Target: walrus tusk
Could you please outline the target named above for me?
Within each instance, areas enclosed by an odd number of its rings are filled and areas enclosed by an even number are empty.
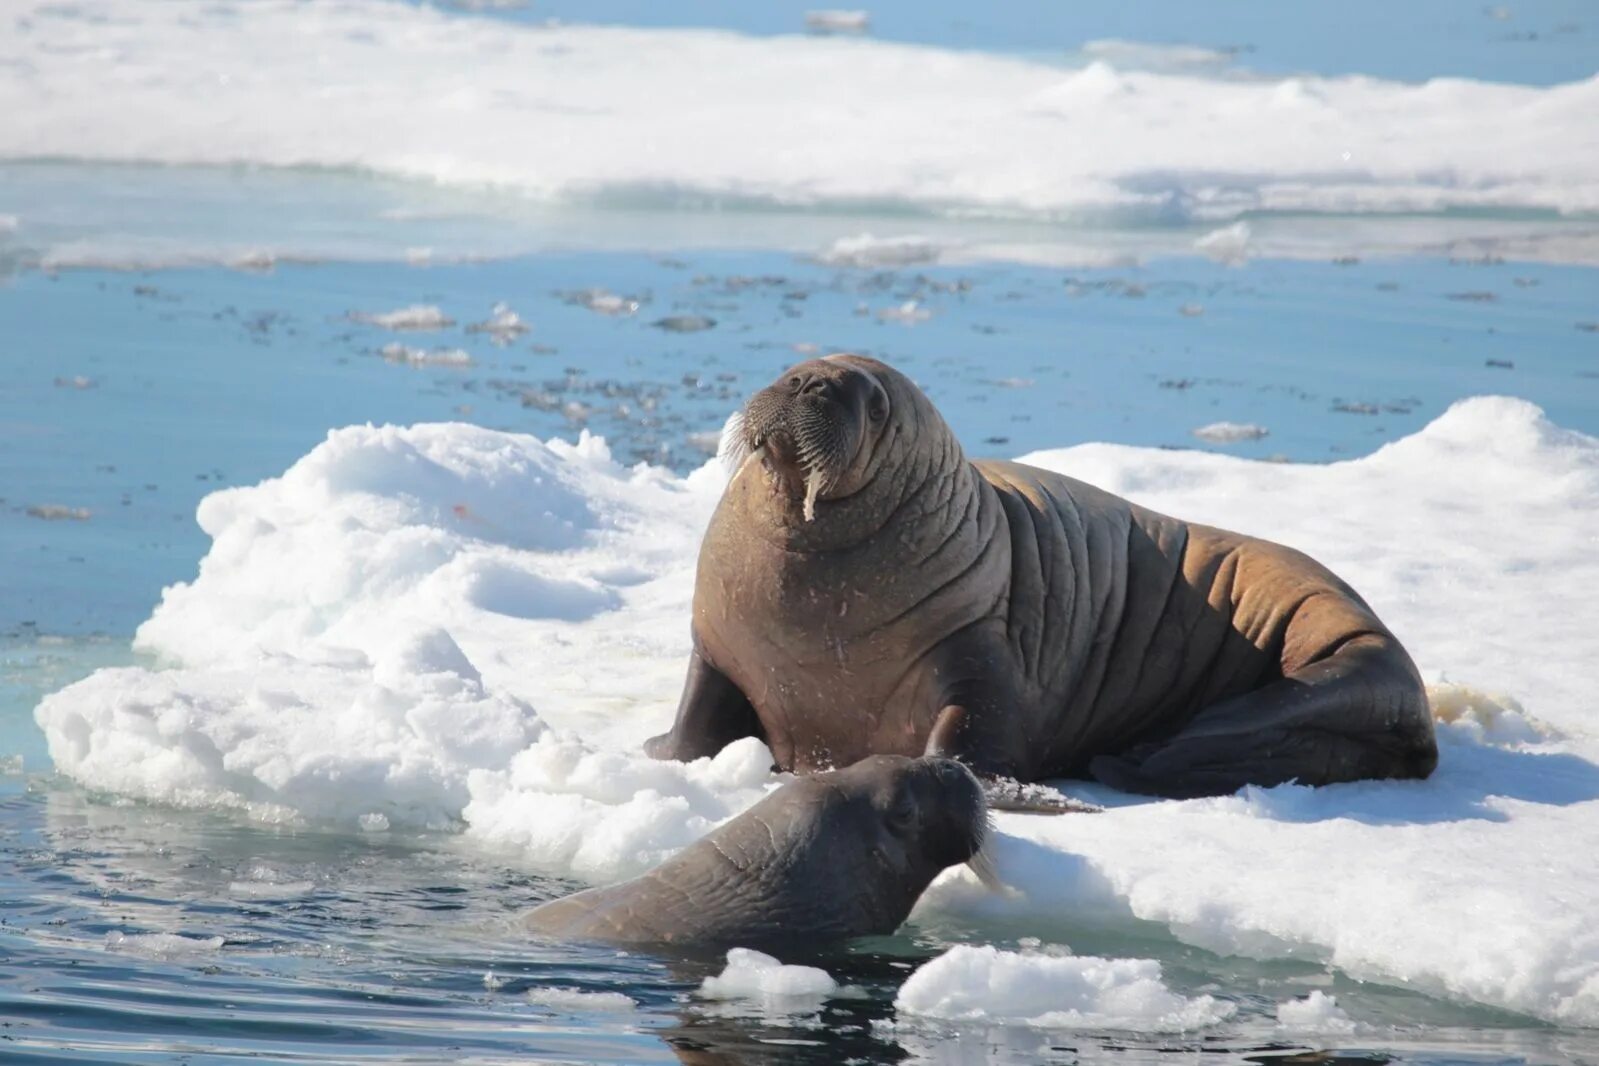
[[[815,504],[822,488],[823,476],[818,468],[813,467],[806,475],[806,493],[803,506],[803,515],[806,522],[814,521],[815,515]]]
[[[992,857],[987,846],[987,836],[985,833],[985,842],[973,856],[967,861],[966,865],[986,888],[994,892],[1005,893],[1011,889],[999,876],[994,866]]]

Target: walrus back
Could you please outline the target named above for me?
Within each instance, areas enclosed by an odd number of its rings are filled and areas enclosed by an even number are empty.
[[[1161,515],[1074,478],[1017,463],[981,462],[974,464],[997,493],[1009,519],[1013,569],[1007,624],[1015,653],[1041,704],[1035,711],[1055,727],[1043,772],[1074,773],[1095,752],[1116,751],[1180,728],[1202,709],[1259,688],[1324,657],[1351,640],[1370,634],[1392,642],[1392,636],[1354,591],[1319,563],[1286,546]]]

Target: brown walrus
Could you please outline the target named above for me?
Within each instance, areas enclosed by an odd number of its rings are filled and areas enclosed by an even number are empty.
[[[674,726],[645,746],[656,757],[688,760],[750,734],[764,739],[780,767],[801,770],[845,766],[874,753],[920,754],[928,743],[989,777],[1039,778],[1089,775],[1123,790],[1171,796],[1224,794],[1249,784],[1323,784],[1369,778],[1426,777],[1438,757],[1423,687],[1408,654],[1354,591],[1320,564],[1291,548],[1158,514],[1072,478],[1011,462],[970,461],[930,401],[907,377],[873,358],[836,355],[799,364],[751,399],[729,441],[745,454],[711,521],[700,550],[693,610],[694,649]]]
[[[948,867],[967,861],[989,883],[994,879],[981,848],[988,823],[982,789],[969,770],[953,759],[931,756],[918,759],[879,754],[840,770],[793,780],[659,866],[628,882],[583,891],[536,907],[524,920],[531,930],[560,938],[669,946],[693,952],[730,947],[813,948],[848,937],[889,934],[899,927],[935,876]]]

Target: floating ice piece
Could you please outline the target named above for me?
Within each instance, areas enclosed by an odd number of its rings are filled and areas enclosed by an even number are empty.
[[[436,306],[416,304],[386,312],[350,312],[348,316],[351,320],[395,331],[428,331],[441,329],[454,325],[454,321]]]
[[[482,322],[474,323],[467,326],[467,332],[487,334],[495,344],[502,347],[510,344],[518,337],[529,332],[531,327],[513,310],[506,303],[500,302],[495,304],[488,319]]]
[[[804,18],[806,28],[814,33],[835,34],[855,34],[864,33],[870,28],[870,17],[868,12],[864,10],[823,9],[807,11]]]
[[[469,353],[459,348],[443,348],[425,349],[393,342],[383,346],[379,352],[388,362],[418,367],[470,368],[474,361]]]
[[[721,973],[704,979],[698,993],[706,999],[749,1003],[763,1014],[811,1013],[819,1009],[825,999],[842,994],[855,994],[854,990],[842,988],[827,972],[819,968],[801,965],[785,965],[774,957],[752,949],[734,948],[727,953],[727,964]]]
[[[154,959],[177,960],[207,956],[215,953],[223,946],[224,938],[220,936],[201,937],[164,933],[127,934],[117,930],[106,933],[104,944],[108,952],[132,954]]]
[[[601,288],[595,288],[569,292],[562,294],[564,300],[568,303],[583,307],[600,314],[622,317],[631,315],[637,312],[641,305],[641,301],[635,298],[622,296]]]
[[[1214,260],[1228,264],[1240,264],[1248,259],[1252,230],[1248,222],[1241,221],[1214,230],[1195,240],[1194,248]]]
[[[1226,444],[1262,439],[1269,434],[1268,428],[1252,423],[1239,423],[1227,421],[1220,421],[1201,426],[1191,431],[1193,436],[1209,443]]]
[[[655,321],[650,325],[668,332],[683,333],[692,333],[707,330],[715,327],[716,319],[701,315],[673,315]]]
[[[566,1013],[607,1013],[628,1012],[636,1009],[637,1003],[627,995],[615,992],[595,992],[563,987],[535,987],[527,990],[526,997],[533,1004]]]
[[[906,301],[897,307],[884,309],[877,312],[877,317],[881,320],[887,322],[897,322],[909,326],[928,320],[932,317],[932,311],[921,305],[919,301],[913,299]]]
[[[942,249],[940,244],[926,237],[911,235],[880,238],[867,232],[855,236],[838,238],[832,245],[817,256],[818,261],[829,265],[864,268],[890,268],[932,263],[939,259]]]
[[[1279,1028],[1295,1033],[1351,1034],[1359,1027],[1337,1003],[1336,998],[1315,989],[1305,998],[1288,1000],[1279,1004],[1276,1013]]]
[[[1027,1025],[1040,1028],[1108,1028],[1142,1032],[1174,1032],[1204,1028],[1231,1017],[1236,1007],[1207,995],[1190,998],[1174,992],[1163,983],[1160,963],[1146,959],[1115,959],[1012,952],[989,946],[958,945],[918,969],[902,986],[894,1002],[897,1012],[946,1020]]]
[[[32,517],[51,521],[66,520],[85,521],[93,517],[90,509],[82,507],[74,507],[58,504],[49,503],[32,505],[26,507],[26,514]]]

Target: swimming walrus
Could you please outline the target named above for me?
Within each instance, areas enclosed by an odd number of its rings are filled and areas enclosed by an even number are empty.
[[[656,757],[688,760],[750,735],[764,738],[780,768],[800,770],[845,766],[874,753],[920,753],[928,743],[987,777],[1022,780],[1088,775],[1120,789],[1169,796],[1224,794],[1244,786],[1426,777],[1437,763],[1433,728],[1421,681],[1409,656],[1358,594],[1319,563],[1288,547],[1158,514],[1070,477],[1012,462],[970,461],[930,401],[910,380],[882,362],[849,354],[798,364],[752,398],[728,434],[737,467],[702,541],[693,606],[693,650],[674,726],[645,746]]]
[[[856,936],[893,933],[938,872],[966,861],[990,884],[993,878],[981,849],[988,823],[982,789],[971,772],[955,760],[935,756],[920,758],[882,755],[867,758],[844,769],[795,779],[654,869],[628,882],[583,891],[536,907],[524,919],[531,930],[565,939],[671,946],[697,951],[738,946],[756,948],[812,947]]]

